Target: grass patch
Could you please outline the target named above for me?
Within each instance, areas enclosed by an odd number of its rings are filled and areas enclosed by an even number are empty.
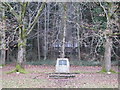
[[[101,62],[97,61],[92,61],[80,60],[81,61],[75,60],[71,60],[70,63],[72,65],[85,66],[100,66],[101,64]]]
[[[74,65],[83,66],[100,66],[101,64],[101,62],[97,61],[92,61],[80,60],[81,61],[77,60],[70,60],[70,65]],[[56,65],[56,60],[40,60],[42,61],[35,60],[37,61],[26,62],[26,64],[35,65]]]
[[[36,65],[56,65],[56,60],[40,60],[42,61],[36,61],[28,62],[25,64]]]
[[[117,72],[111,69],[109,72],[116,74],[120,73],[120,72]],[[97,73],[106,73],[108,72],[104,69],[102,69],[102,70]]]
[[[9,74],[18,72],[23,74],[27,74],[28,72],[18,64],[17,63],[15,70],[13,70],[6,73]]]
[[[103,64],[98,60],[79,60],[81,61],[72,59],[71,61],[70,59],[70,65],[74,65],[83,66],[100,66]],[[56,65],[56,60],[52,60],[46,59],[48,60],[42,60],[42,58],[39,62],[39,60],[31,61],[26,62],[26,64],[33,65]],[[118,65],[118,61],[112,61],[112,65]]]
[[[6,65],[4,64],[0,64],[0,67],[4,67]]]

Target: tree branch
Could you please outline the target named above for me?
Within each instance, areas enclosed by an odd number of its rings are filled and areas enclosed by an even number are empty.
[[[27,30],[28,32],[27,35],[31,32],[38,20],[39,16],[40,16],[43,9],[46,3],[44,2],[43,2],[39,10],[38,11],[36,16],[35,16],[34,20],[31,24],[31,26],[30,24]],[[29,30],[30,31],[28,31],[28,30]]]
[[[7,2],[3,2],[2,1],[3,5],[7,6],[10,10],[10,12],[14,15],[18,22],[20,20],[20,16],[16,13],[12,6]]]

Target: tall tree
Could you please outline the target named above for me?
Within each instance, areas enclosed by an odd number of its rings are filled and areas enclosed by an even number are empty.
[[[47,58],[47,10],[46,12],[47,8],[47,5],[45,5],[45,11],[44,12],[45,16],[44,14],[45,19],[43,20],[45,20],[44,27],[44,60],[48,59]]]
[[[5,18],[5,10],[3,8],[1,14],[2,14],[1,17],[2,15],[0,22],[0,28],[1,26],[0,31],[0,40],[1,38],[0,43],[0,49],[1,53],[0,58],[0,64],[3,65],[5,64],[5,59],[6,55],[5,57],[6,53],[6,42],[5,38],[6,34],[5,36],[6,28],[6,27],[5,23],[6,25],[5,21],[6,23]]]
[[[10,3],[6,2],[3,2],[4,5],[8,7],[10,12],[13,14],[16,19],[18,23],[19,34],[18,39],[18,53],[17,66],[18,66],[20,67],[16,69],[18,69],[19,70],[15,70],[21,72],[19,68],[21,68],[24,69],[24,61],[26,61],[26,56],[25,58],[26,52],[26,47],[27,37],[33,29],[37,22],[39,17],[41,15],[43,8],[44,10],[45,2],[41,4],[41,6],[38,10],[36,15],[34,16],[33,21],[28,24],[30,25],[26,25],[27,21],[26,18],[27,20],[26,16],[27,10],[28,5],[29,7],[29,3],[27,2],[20,2],[18,3],[19,7],[19,11],[16,12],[14,8],[12,7]]]
[[[63,13],[62,17],[63,25],[63,31],[62,44],[62,50],[61,57],[64,58],[65,56],[65,44],[66,40],[65,42],[66,38],[65,40],[66,36],[66,29],[67,25],[66,27],[67,23],[66,24],[67,20],[67,3],[63,3]]]
[[[39,19],[37,25],[38,25],[37,30],[37,39],[38,51],[38,59],[40,60],[41,59],[40,56],[40,29],[39,31],[40,26],[39,23],[40,25],[39,21]]]
[[[115,12],[117,8],[117,5],[113,3],[115,2],[111,2],[105,3],[108,5],[106,7],[103,5],[102,4],[100,1],[100,6],[103,8],[105,15],[107,19],[107,26],[105,32],[105,40],[104,49],[105,47],[104,57],[103,70],[107,71],[105,72],[110,72],[111,68],[111,59],[112,55],[111,57],[112,45],[112,38],[111,38],[113,33],[114,27],[113,27],[115,23],[115,17],[116,19],[115,14]]]
[[[77,25],[77,33],[78,45],[78,58],[80,61],[81,57],[81,53],[80,50],[81,52],[80,45],[81,47],[80,42],[80,29]],[[82,23],[82,15],[81,8],[78,4],[77,9],[77,22],[78,24],[80,20]],[[80,16],[79,14],[80,12]]]

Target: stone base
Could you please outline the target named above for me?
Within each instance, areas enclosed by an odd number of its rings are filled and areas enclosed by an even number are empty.
[[[53,73],[49,75],[49,78],[58,79],[63,79],[74,78],[76,76],[74,74],[66,73]]]

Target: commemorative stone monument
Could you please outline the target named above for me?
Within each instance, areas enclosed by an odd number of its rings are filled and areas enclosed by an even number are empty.
[[[56,73],[69,73],[69,68],[70,66],[68,58],[57,58],[56,67]]]

